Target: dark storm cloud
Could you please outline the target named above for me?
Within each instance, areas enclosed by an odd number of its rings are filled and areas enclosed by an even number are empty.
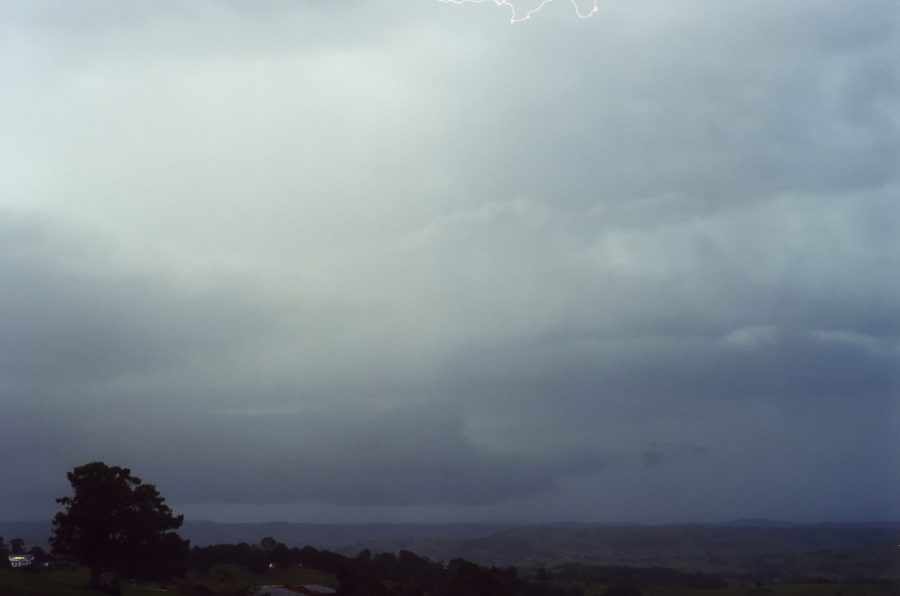
[[[173,279],[143,271],[116,272],[110,244],[61,230],[48,222],[7,217],[2,221],[4,298],[2,352],[4,401],[17,412],[3,423],[2,434],[14,444],[33,443],[29,460],[12,461],[6,472],[10,485],[20,487],[7,496],[19,506],[49,505],[65,489],[51,471],[76,466],[82,458],[110,459],[145,470],[158,482],[172,487],[171,497],[185,503],[215,501],[272,503],[306,501],[353,505],[418,504],[484,504],[544,491],[563,476],[591,474],[604,467],[603,457],[590,449],[536,457],[496,454],[472,444],[464,435],[462,414],[441,407],[329,408],[271,414],[254,409],[263,387],[244,394],[227,389],[218,396],[190,395],[191,384],[182,378],[174,395],[171,387],[141,387],[140,379],[179,369],[182,375],[203,375],[202,369],[186,373],[183,361],[199,358],[227,358],[229,350],[269,328],[272,322],[249,310],[242,295],[221,282],[191,293],[176,289]],[[34,428],[41,428],[54,440],[34,442]],[[126,378],[123,394],[116,394],[119,378]],[[40,470],[45,481],[30,480]]]
[[[30,445],[5,471],[12,489],[1,497],[11,516],[45,515],[64,491],[64,470],[96,458],[131,467],[177,503],[253,506],[321,504],[374,521],[389,508],[445,507],[446,517],[496,516],[524,519],[706,519],[753,516],[846,518],[896,516],[897,458],[899,310],[900,193],[900,30],[897,7],[884,2],[604,3],[594,19],[579,22],[561,0],[527,23],[510,27],[501,11],[423,2],[289,2],[141,5],[13,2],[3,5],[0,108],[9,125],[0,143],[0,394],[5,410],[0,432],[12,445]]]
[[[23,431],[41,423],[57,440],[32,444],[32,456],[42,462],[37,468],[46,473],[73,460],[72,451],[98,459],[125,462],[166,489],[167,496],[179,503],[288,503],[305,502],[371,506],[439,504],[476,505],[495,503],[547,491],[562,478],[593,474],[608,466],[606,455],[590,450],[529,457],[497,453],[475,446],[464,435],[462,417],[444,410],[406,407],[375,411],[363,408],[341,414],[325,411],[270,414],[201,412],[173,401],[142,405],[138,416],[129,401],[84,396],[78,405],[58,404],[51,420],[44,419],[51,412],[32,403],[19,405],[17,424],[3,430],[9,440],[19,443],[29,441],[30,432]],[[13,486],[22,486],[6,496],[17,503],[51,503],[55,493],[66,492],[60,480],[35,483],[28,480],[37,470],[32,462],[11,462],[6,474]]]
[[[808,400],[830,395],[881,396],[889,394],[897,384],[895,336],[886,342],[863,336],[851,337],[825,332],[761,340],[755,345],[743,345],[737,337],[756,333],[781,335],[774,330],[738,330],[727,338],[691,337],[651,337],[627,340],[614,338],[504,348],[501,353],[480,351],[450,374],[452,378],[468,378],[459,385],[475,393],[479,387],[509,395],[513,401],[525,395],[558,403],[596,401],[601,409],[606,396],[667,400],[774,399]],[[517,372],[504,387],[493,375]]]
[[[545,491],[565,476],[594,474],[605,465],[600,455],[586,451],[533,458],[492,453],[474,445],[464,437],[462,417],[438,410],[409,407],[384,411],[329,414],[281,415],[277,417],[237,418],[221,423],[233,441],[224,455],[201,466],[200,476],[205,479],[188,494],[175,493],[180,500],[197,502],[214,501],[224,495],[236,502],[294,502],[298,500],[353,505],[485,504]],[[260,430],[247,434],[247,427]]]
[[[705,456],[708,453],[706,449],[691,445],[667,444],[657,444],[655,443],[641,454],[641,458],[645,466],[650,467],[656,467],[666,465],[683,458],[693,459]]]

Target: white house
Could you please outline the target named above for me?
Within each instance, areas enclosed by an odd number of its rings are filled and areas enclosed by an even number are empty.
[[[34,557],[30,554],[11,554],[8,556],[9,562],[11,567],[15,568],[27,566],[32,564]]]

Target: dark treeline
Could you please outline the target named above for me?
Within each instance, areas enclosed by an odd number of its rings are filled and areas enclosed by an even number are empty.
[[[668,568],[658,567],[598,566],[589,566],[577,564],[558,565],[547,571],[542,569],[538,573],[539,577],[561,581],[569,581],[590,582],[602,584],[666,587],[682,587],[700,589],[726,588],[728,584],[720,577],[712,574],[683,572]]]
[[[523,579],[515,568],[484,567],[462,559],[455,559],[446,564],[440,563],[404,550],[396,554],[390,552],[374,554],[365,549],[355,557],[346,557],[336,553],[307,546],[300,548],[290,548],[267,537],[256,547],[246,543],[217,545],[192,548],[190,555],[190,565],[201,571],[208,571],[216,564],[235,564],[260,573],[271,564],[282,566],[300,565],[334,574],[339,582],[338,593],[345,596],[419,596],[426,593],[436,596],[448,596],[462,594],[473,596],[580,596],[583,590]]]

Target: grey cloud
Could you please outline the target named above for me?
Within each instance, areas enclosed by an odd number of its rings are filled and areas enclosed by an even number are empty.
[[[223,496],[236,501],[288,502],[296,500],[360,505],[417,504],[427,503],[480,504],[501,502],[516,497],[546,490],[561,477],[594,473],[603,467],[603,457],[589,453],[569,453],[564,456],[545,456],[539,460],[495,454],[477,448],[464,438],[459,417],[408,407],[363,415],[287,417],[278,422],[261,420],[257,424],[266,424],[266,441],[260,446],[258,435],[246,443],[238,442],[234,460],[219,477],[225,481],[204,483],[205,491],[195,496],[195,500],[214,500]]]
[[[839,398],[891,411],[891,394],[897,382],[895,349],[875,350],[800,338],[773,347],[737,348],[724,347],[720,341],[658,340],[649,339],[635,342],[581,343],[570,346],[506,349],[502,355],[482,350],[472,355],[472,360],[454,369],[446,382],[465,403],[474,403],[498,418],[514,408],[518,420],[552,420],[543,435],[558,427],[570,429],[572,442],[587,440],[600,445],[640,448],[631,440],[623,441],[622,435],[654,440],[654,423],[672,418],[689,417],[715,424],[718,410],[732,402],[744,402],[764,410],[775,404],[796,404],[797,408],[818,408],[826,399]]]
[[[529,90],[511,106],[504,101],[495,112],[463,107],[467,112],[485,115],[471,120],[472,143],[459,154],[466,171],[488,180],[506,195],[532,191],[567,202],[617,201],[680,192],[724,202],[751,201],[773,192],[813,192],[873,188],[897,180],[894,165],[898,155],[896,118],[889,98],[896,96],[898,71],[890,57],[897,49],[897,21],[893,7],[876,1],[854,15],[846,15],[846,4],[828,3],[729,5],[667,5],[655,2],[642,10],[610,2],[594,30],[564,45],[553,45],[553,56],[564,55],[563,66],[547,59],[545,45],[506,45],[488,59],[494,80],[478,79],[498,97],[506,87]],[[551,109],[557,96],[567,97],[565,109]],[[509,144],[504,140],[523,137],[528,142]],[[512,60],[523,68],[503,69]],[[525,168],[516,164],[533,162],[539,167]],[[527,155],[541,146],[541,156]]]
[[[435,321],[476,334],[491,334],[495,325],[517,341],[525,337],[623,338],[649,336],[672,337],[719,336],[740,328],[772,324],[787,328],[832,329],[895,337],[897,282],[885,274],[897,250],[892,188],[876,194],[847,197],[780,197],[746,208],[647,227],[633,227],[618,220],[615,210],[579,217],[558,211],[552,203],[523,200],[492,204],[432,224],[415,247],[429,257],[423,276],[436,308]]]
[[[553,510],[570,518],[607,511],[641,520],[650,510],[683,517],[811,514],[799,501],[816,496],[839,473],[851,484],[822,515],[847,516],[870,505],[888,516],[897,506],[864,494],[893,491],[895,401],[900,321],[898,182],[898,13],[888,2],[729,3],[605,2],[591,21],[577,21],[563,0],[529,23],[511,27],[498,9],[399,2],[263,2],[250,11],[240,2],[203,2],[191,6],[97,3],[74,14],[67,3],[14,2],[3,5],[0,62],[8,127],[0,146],[0,384],[5,411],[0,435],[33,447],[9,472],[17,511],[61,493],[65,469],[98,457],[129,466],[184,503],[306,504],[363,509],[371,520],[391,506],[443,506],[459,518],[492,507],[526,519]]]
[[[178,284],[174,278],[154,271],[152,265],[130,265],[120,262],[129,258],[115,251],[128,252],[114,243],[62,228],[58,224],[36,218],[0,217],[0,278],[3,282],[0,322],[0,365],[3,376],[3,392],[12,400],[24,388],[35,390],[99,383],[121,376],[152,373],[175,365],[199,353],[220,353],[223,346],[243,341],[269,324],[247,305],[248,293],[222,279],[212,287],[202,288],[202,281],[193,289]]]
[[[644,465],[652,468],[670,464],[674,461],[685,459],[691,460],[702,457],[708,454],[708,450],[704,448],[693,445],[675,444],[664,444],[654,443],[641,454],[641,459]]]
[[[68,415],[65,426],[48,420],[55,439],[51,444],[34,444],[33,453],[48,468],[63,467],[74,459],[71,453],[125,463],[166,489],[166,494],[177,503],[326,503],[355,506],[444,504],[479,505],[502,503],[513,498],[546,492],[564,477],[590,475],[609,466],[608,458],[594,449],[528,458],[491,452],[474,445],[463,436],[460,416],[418,407],[374,411],[358,408],[352,412],[306,411],[298,414],[213,416],[175,404],[143,405],[140,414],[132,413],[129,402],[85,399],[79,407],[56,406]],[[65,491],[60,482],[37,484],[25,481],[36,470],[25,462],[10,465],[9,480],[26,488],[11,492],[11,498],[51,503],[54,491]],[[47,411],[26,405],[19,408],[19,423],[38,424]],[[13,427],[3,429],[11,441],[26,439]]]

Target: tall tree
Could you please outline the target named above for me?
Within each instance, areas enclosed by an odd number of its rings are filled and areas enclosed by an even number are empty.
[[[67,476],[74,494],[56,499],[65,508],[53,519],[53,535],[50,539],[53,552],[70,556],[91,569],[91,586],[99,586],[101,571],[108,570],[135,576],[154,577],[169,577],[183,568],[188,544],[174,531],[182,525],[183,515],[175,516],[153,484],[145,484],[128,469],[99,462],[93,462],[74,468]]]

